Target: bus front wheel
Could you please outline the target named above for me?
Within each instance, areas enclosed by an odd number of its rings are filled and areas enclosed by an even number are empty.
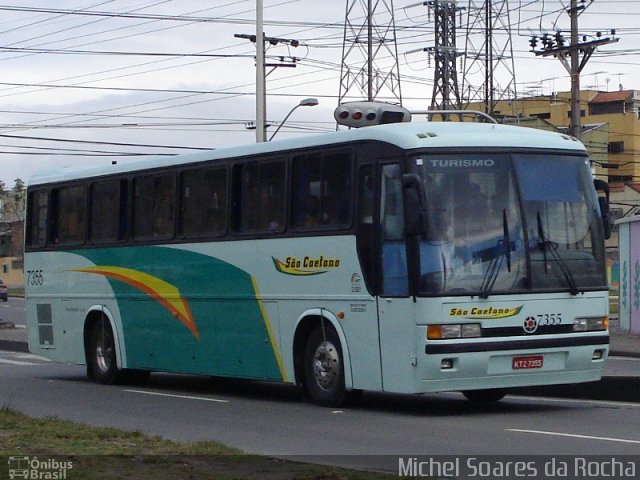
[[[325,406],[337,407],[343,404],[347,397],[348,393],[345,387],[343,357],[339,337],[332,327],[326,325],[317,327],[311,334],[306,345],[304,366],[305,370],[305,383],[310,396],[315,403]]]
[[[475,403],[493,403],[502,400],[507,393],[506,389],[484,389],[480,390],[474,390],[462,391],[463,395],[469,400]]]
[[[91,373],[94,379],[100,383],[105,384],[112,384],[116,382],[119,372],[117,364],[115,342],[113,332],[110,324],[108,320],[104,318],[96,322],[93,328],[91,338],[90,365]]]

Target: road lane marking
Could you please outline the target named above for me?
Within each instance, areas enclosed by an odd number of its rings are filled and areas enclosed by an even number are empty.
[[[634,357],[614,356],[610,356],[606,358],[608,359],[606,360],[619,361],[623,361],[640,362],[640,358]]]
[[[13,358],[24,359],[29,359],[41,361],[46,362],[51,362],[52,360],[48,358],[33,354],[27,353],[21,353],[13,352],[10,354]]]
[[[602,437],[583,435],[555,432],[533,430],[517,429],[505,429],[506,431],[522,433],[528,433],[553,436],[558,436],[576,438],[594,440],[616,442],[623,443],[640,444],[640,440],[633,440],[617,438],[607,437]]]
[[[0,363],[4,364],[22,366],[31,366],[44,365],[42,364],[38,363],[13,360],[2,358],[0,358]]]
[[[180,395],[155,392],[139,390],[124,389],[125,392],[142,394],[159,396],[175,398],[206,401],[212,402],[223,403],[229,403],[229,400],[218,399],[205,397],[200,397],[185,395]]]
[[[599,406],[614,407],[623,407],[640,408],[640,403],[621,402],[615,401],[600,400],[580,399],[561,398],[543,397],[527,396],[514,394],[509,397],[511,399],[517,399],[531,401],[543,401],[549,403],[589,404]]]

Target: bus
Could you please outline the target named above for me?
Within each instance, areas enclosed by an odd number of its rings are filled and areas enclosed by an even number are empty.
[[[28,185],[25,240],[26,311],[30,351],[57,361],[86,365],[88,376],[104,384],[142,379],[156,371],[292,383],[305,388],[313,401],[324,406],[339,406],[362,390],[407,393],[459,391],[472,401],[498,401],[513,387],[589,382],[600,379],[609,348],[607,283],[604,244],[608,224],[606,183],[594,181],[584,144],[566,135],[520,127],[474,122],[415,122],[384,124],[301,138],[79,169],[63,169],[33,176]]]

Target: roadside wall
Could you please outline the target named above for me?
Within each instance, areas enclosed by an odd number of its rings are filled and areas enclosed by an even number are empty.
[[[640,215],[631,217],[622,219],[616,222],[619,226],[620,242],[620,283],[619,300],[620,330],[640,334]]]

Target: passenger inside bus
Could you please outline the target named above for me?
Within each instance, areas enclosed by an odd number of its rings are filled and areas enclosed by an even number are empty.
[[[312,194],[308,194],[305,200],[305,212],[303,225],[306,227],[318,225],[320,223],[319,218],[321,213],[320,210],[320,203],[318,197]]]

